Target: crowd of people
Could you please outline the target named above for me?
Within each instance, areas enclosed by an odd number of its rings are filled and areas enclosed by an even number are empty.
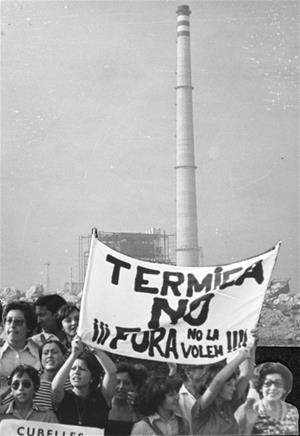
[[[104,429],[105,436],[122,435],[213,435],[223,434],[298,435],[298,408],[284,401],[292,388],[293,379],[290,370],[279,362],[268,362],[255,366],[255,343],[250,347],[240,349],[232,360],[209,365],[189,365],[181,366],[169,363],[165,372],[125,359],[118,361],[116,357],[101,350],[88,347],[77,334],[79,318],[79,308],[67,302],[57,294],[40,296],[34,303],[23,301],[12,301],[1,307],[2,323],[0,330],[0,421],[7,419],[17,419],[56,423]]]

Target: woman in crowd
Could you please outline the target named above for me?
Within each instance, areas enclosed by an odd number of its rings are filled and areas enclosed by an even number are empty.
[[[3,419],[17,419],[48,422],[58,422],[56,416],[52,411],[41,408],[33,404],[34,397],[39,387],[40,382],[38,372],[36,369],[28,365],[18,365],[12,372],[9,379],[9,383],[13,397],[13,400],[8,405],[4,406],[0,409],[0,421]]]
[[[203,372],[203,383],[200,389],[200,395],[191,409],[193,435],[239,434],[239,427],[234,415],[235,412],[245,399],[244,394],[253,373],[254,361],[254,347],[251,350],[247,349],[241,349],[233,359],[223,367],[218,364],[204,367]]]
[[[137,405],[140,413],[144,418],[134,424],[131,434],[132,436],[153,435],[189,435],[189,427],[188,423],[178,412],[178,391],[181,383],[175,378],[166,376],[155,376],[148,378],[140,392]]]
[[[32,366],[39,370],[40,368],[39,351],[39,347],[30,337],[37,324],[36,316],[32,307],[29,303],[21,301],[14,301],[5,305],[3,312],[3,321],[5,333],[5,342],[0,348],[0,401],[10,394],[10,390],[7,381],[10,374],[14,368],[21,364],[31,365]]]
[[[55,376],[65,361],[67,354],[67,350],[61,342],[57,340],[49,340],[43,344],[40,350],[40,356],[42,372],[40,378],[40,386],[38,391],[34,399],[35,404],[49,409],[53,409],[52,392],[51,388],[52,382]],[[64,389],[72,389],[68,378],[65,384]]]
[[[260,397],[258,401],[253,398],[248,398],[245,404],[244,415],[246,426],[244,430],[244,434],[275,435],[299,435],[298,425],[299,417],[297,407],[285,402],[286,397],[292,389],[292,385],[293,379],[291,371],[281,363],[267,362],[260,365],[255,369],[254,376],[253,385]]]
[[[56,406],[57,414],[60,422],[65,424],[104,428],[108,419],[108,415],[111,404],[111,400],[115,390],[115,377],[116,367],[109,357],[101,350],[95,350],[97,358],[91,351],[83,351],[83,345],[79,337],[75,337],[72,342],[70,355],[67,359],[54,378],[52,384],[53,401]],[[70,391],[64,390],[64,385],[69,375],[72,388]],[[101,364],[104,370],[104,377],[100,386],[101,369]]]
[[[59,329],[63,332],[64,336],[62,340],[63,345],[70,351],[72,341],[76,335],[79,322],[79,309],[74,305],[69,303],[64,305],[58,310],[56,314],[56,318]]]
[[[116,392],[112,400],[112,406],[110,411],[107,425],[105,431],[105,436],[122,435],[130,435],[132,427],[137,420],[137,416],[134,407],[135,398],[138,380],[138,374],[133,365],[123,362],[117,365],[116,382]]]

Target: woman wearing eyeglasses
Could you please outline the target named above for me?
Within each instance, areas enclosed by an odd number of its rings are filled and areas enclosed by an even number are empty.
[[[38,373],[36,369],[28,365],[18,365],[12,372],[9,379],[9,383],[13,397],[13,400],[8,405],[4,406],[0,409],[0,421],[4,419],[17,419],[47,422],[58,422],[55,414],[51,411],[40,408],[33,404],[34,397],[39,387],[40,382]]]
[[[3,321],[6,340],[0,348],[0,405],[2,400],[9,392],[9,388],[7,384],[8,377],[14,368],[21,364],[24,364],[32,366],[38,370],[40,369],[39,347],[30,337],[36,325],[36,317],[33,308],[29,303],[21,301],[15,301],[5,305],[3,312]]]
[[[286,397],[292,389],[293,376],[290,370],[280,363],[267,362],[258,366],[255,370],[254,375],[253,386],[259,394],[259,400],[257,401],[249,395],[245,405],[244,414],[244,418],[246,422],[245,434],[268,435],[299,435],[298,424],[299,416],[297,408],[291,404],[284,401]]]

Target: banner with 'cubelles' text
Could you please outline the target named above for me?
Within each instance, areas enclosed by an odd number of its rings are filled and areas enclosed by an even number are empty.
[[[90,252],[82,298],[78,333],[84,342],[93,347],[121,355],[139,358],[188,364],[207,364],[216,362],[228,357],[239,348],[249,345],[252,339],[250,332],[257,324],[264,297],[277,256],[280,243],[265,253],[236,263],[209,267],[184,267],[146,262],[132,258],[109,248],[93,236],[91,242]]]
[[[53,423],[49,423],[36,421],[16,419],[3,419],[0,423],[0,435],[3,436],[104,436],[104,430],[99,428],[86,427]]]

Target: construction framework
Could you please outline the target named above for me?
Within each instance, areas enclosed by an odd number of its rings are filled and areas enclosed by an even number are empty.
[[[159,229],[152,228],[149,232],[141,233],[115,232],[111,232],[97,231],[98,239],[115,250],[127,255],[144,261],[169,264],[175,264],[175,235],[166,234],[166,232]],[[78,242],[78,256],[79,262],[78,266],[79,276],[79,283],[83,283],[85,276],[89,254],[91,238],[91,234],[86,235],[80,235]]]

